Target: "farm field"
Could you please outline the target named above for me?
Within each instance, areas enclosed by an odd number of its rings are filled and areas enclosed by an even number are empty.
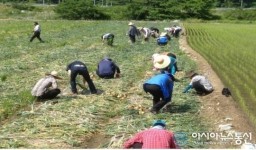
[[[152,69],[151,55],[156,52],[172,51],[178,56],[178,66],[182,71],[177,73],[177,78],[181,78],[184,76],[184,72],[193,69],[197,69],[195,63],[189,59],[179,48],[178,39],[173,39],[166,47],[161,47],[157,46],[154,39],[150,39],[149,43],[142,42],[140,38],[137,44],[131,45],[128,41],[126,34],[128,27],[128,21],[66,21],[62,20],[48,21],[39,21],[42,27],[42,39],[46,42],[40,43],[36,38],[31,44],[29,41],[33,27],[33,21],[21,20],[1,20],[0,23],[0,58],[0,78],[0,120],[1,124],[0,133],[0,148],[121,148],[124,141],[138,131],[150,127],[154,119],[165,119],[167,122],[167,128],[175,133],[176,137],[181,148],[206,148],[209,146],[201,143],[195,143],[195,139],[190,135],[195,132],[209,131],[211,127],[207,123],[202,121],[199,115],[200,102],[193,92],[189,94],[182,94],[182,91],[189,81],[183,78],[181,82],[176,82],[171,107],[166,107],[160,114],[152,115],[148,110],[152,105],[151,96],[143,91],[142,86],[143,82],[155,73]],[[65,70],[67,64],[75,60],[80,60],[86,63],[95,85],[101,94],[97,95],[88,95],[88,91],[79,91],[85,94],[77,96],[70,96],[69,79]],[[58,99],[43,103],[35,102],[30,92],[36,81],[52,70],[58,71],[63,80],[59,80],[59,85],[62,92]],[[95,73],[98,61],[106,56],[110,56],[115,61],[121,70],[121,78],[110,80],[99,79]],[[115,34],[114,45],[113,47],[102,45],[100,37],[105,32],[111,32]],[[172,22],[142,22],[134,22],[138,26],[155,26],[162,30]]]
[[[256,38],[256,24],[254,23],[212,23],[206,22],[208,23],[185,23],[184,26],[186,29],[186,31],[188,42],[192,48],[201,54],[208,61],[227,87],[231,90],[232,96],[239,104],[242,108],[247,114],[252,122],[256,125],[256,112],[254,108],[256,104],[256,89],[254,84],[256,80],[255,71],[256,66],[255,57],[256,59],[255,50],[256,44],[254,39]]]

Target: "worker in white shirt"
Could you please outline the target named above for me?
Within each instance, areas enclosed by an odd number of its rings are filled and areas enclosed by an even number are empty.
[[[144,38],[144,41],[149,41],[149,39],[151,35],[151,30],[149,28],[143,27],[138,27],[139,31],[143,34]]]
[[[30,43],[31,42],[35,39],[33,38],[38,38],[40,42],[45,42],[41,39],[40,35],[41,33],[41,29],[39,24],[37,23],[39,22],[34,22],[34,26],[33,35],[30,39]]]

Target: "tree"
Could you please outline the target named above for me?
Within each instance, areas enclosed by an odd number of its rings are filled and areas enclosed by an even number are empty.
[[[61,18],[66,19],[74,20],[83,19],[92,19],[97,20],[102,19],[102,20],[106,19],[110,19],[110,17],[98,10],[96,8],[93,4],[91,0],[66,0],[60,4],[56,7],[55,12],[58,13]]]
[[[213,4],[214,0],[186,0],[182,5],[182,9],[187,17],[188,18],[192,17],[194,18],[209,19],[213,16],[210,14],[210,10],[213,6]]]
[[[148,15],[148,11],[147,6],[144,6],[140,3],[131,3],[133,4],[129,4],[127,8],[126,15],[127,18],[137,20],[144,20],[146,19]]]
[[[130,13],[131,19],[140,19],[153,20],[174,19],[197,18],[206,19],[210,19],[213,17],[210,12],[210,9],[214,6],[211,4],[215,1],[213,0],[144,0],[144,2],[140,2],[134,3],[131,4],[128,10]]]

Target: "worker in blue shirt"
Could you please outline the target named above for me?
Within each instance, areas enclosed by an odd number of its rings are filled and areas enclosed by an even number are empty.
[[[113,60],[107,57],[106,57],[100,61],[98,65],[98,67],[96,71],[96,74],[101,78],[110,79],[116,77],[120,77],[120,70],[118,66],[113,62]]]
[[[89,73],[86,66],[83,62],[79,61],[75,61],[73,62],[68,65],[67,64],[66,72],[67,70],[70,77],[70,81],[71,89],[73,94],[78,94],[76,86],[76,79],[77,75],[82,75],[83,77],[84,84],[86,82],[87,82],[90,90],[91,94],[96,94],[97,92],[97,91],[93,82],[91,78],[90,77]]]
[[[170,39],[170,37],[166,32],[162,32],[158,38],[157,39],[157,44],[161,46],[163,46],[167,44]]]
[[[150,111],[154,114],[157,114],[160,110],[162,108],[169,102],[171,101],[173,88],[174,83],[173,85],[172,75],[168,73],[161,73],[154,76],[148,80],[143,84],[143,88],[146,93],[150,92],[149,93],[153,96],[153,106]],[[164,55],[160,55],[156,61],[154,63],[154,67],[158,69],[164,70],[164,69],[168,68],[168,67],[170,63],[170,59],[168,56]]]

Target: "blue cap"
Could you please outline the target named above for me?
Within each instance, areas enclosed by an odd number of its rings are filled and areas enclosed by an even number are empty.
[[[155,122],[154,120],[153,126],[161,125],[161,126],[165,127],[166,126],[166,122],[163,120],[156,120]]]

